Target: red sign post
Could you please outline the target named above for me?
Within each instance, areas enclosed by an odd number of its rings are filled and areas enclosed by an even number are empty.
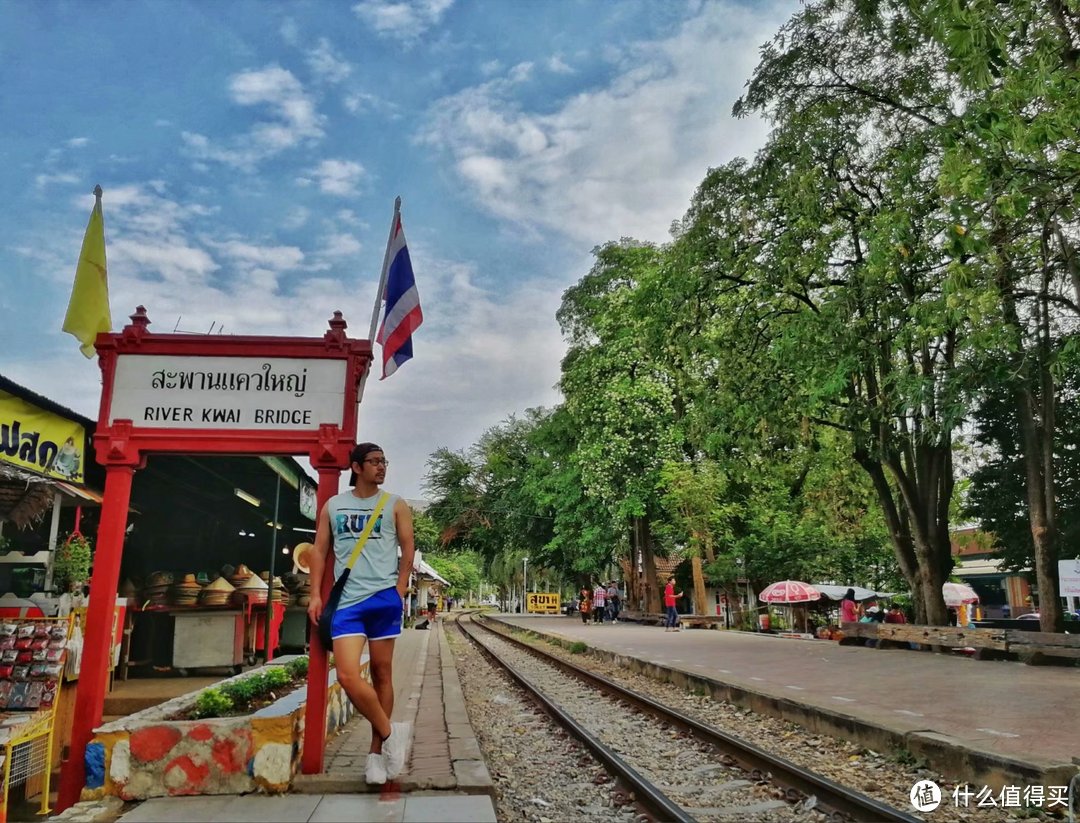
[[[110,635],[133,478],[150,454],[307,455],[319,476],[317,503],[319,510],[335,492],[356,438],[359,384],[372,359],[371,341],[348,338],[342,313],[336,311],[323,338],[152,334],[144,307],[139,306],[122,332],[98,335],[96,345],[104,380],[95,442],[96,458],[106,469],[105,491],[97,540],[69,756],[63,763],[57,808],[61,811],[77,801],[85,782],[85,750],[102,718],[112,640]],[[329,657],[314,631],[311,635],[302,771],[313,774],[322,770]],[[325,599],[333,583],[333,564],[327,564],[321,587]]]

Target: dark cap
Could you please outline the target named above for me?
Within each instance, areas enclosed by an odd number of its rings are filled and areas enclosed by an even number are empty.
[[[356,445],[350,453],[350,468],[353,463],[363,463],[367,455],[376,451],[383,451],[382,447],[372,442],[364,442]],[[357,478],[355,472],[350,472],[349,486],[356,486]]]
[[[350,465],[353,463],[362,463],[368,454],[375,451],[384,451],[379,445],[369,442],[364,442],[356,445],[352,450],[350,454]]]

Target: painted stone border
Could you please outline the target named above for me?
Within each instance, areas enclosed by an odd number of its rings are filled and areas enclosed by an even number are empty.
[[[85,801],[111,795],[126,800],[143,800],[153,797],[191,795],[239,794],[250,792],[281,793],[287,791],[300,766],[307,687],[303,686],[251,715],[197,720],[171,720],[167,718],[191,709],[204,688],[98,727],[86,749],[86,785],[81,796]],[[336,671],[331,669],[327,701],[327,734],[335,731],[350,719],[354,710],[336,677]],[[219,682],[208,688],[245,679],[265,666]],[[270,666],[285,665],[291,657],[277,658]],[[366,677],[366,661],[361,668]]]

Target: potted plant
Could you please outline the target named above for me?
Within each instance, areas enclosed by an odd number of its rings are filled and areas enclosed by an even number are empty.
[[[53,581],[54,589],[61,592],[68,592],[83,585],[89,578],[92,556],[92,541],[78,532],[69,535],[57,549],[53,565]]]

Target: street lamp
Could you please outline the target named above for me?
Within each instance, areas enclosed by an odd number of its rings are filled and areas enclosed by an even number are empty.
[[[526,557],[523,560],[523,614],[527,614],[527,565],[530,558]]]

